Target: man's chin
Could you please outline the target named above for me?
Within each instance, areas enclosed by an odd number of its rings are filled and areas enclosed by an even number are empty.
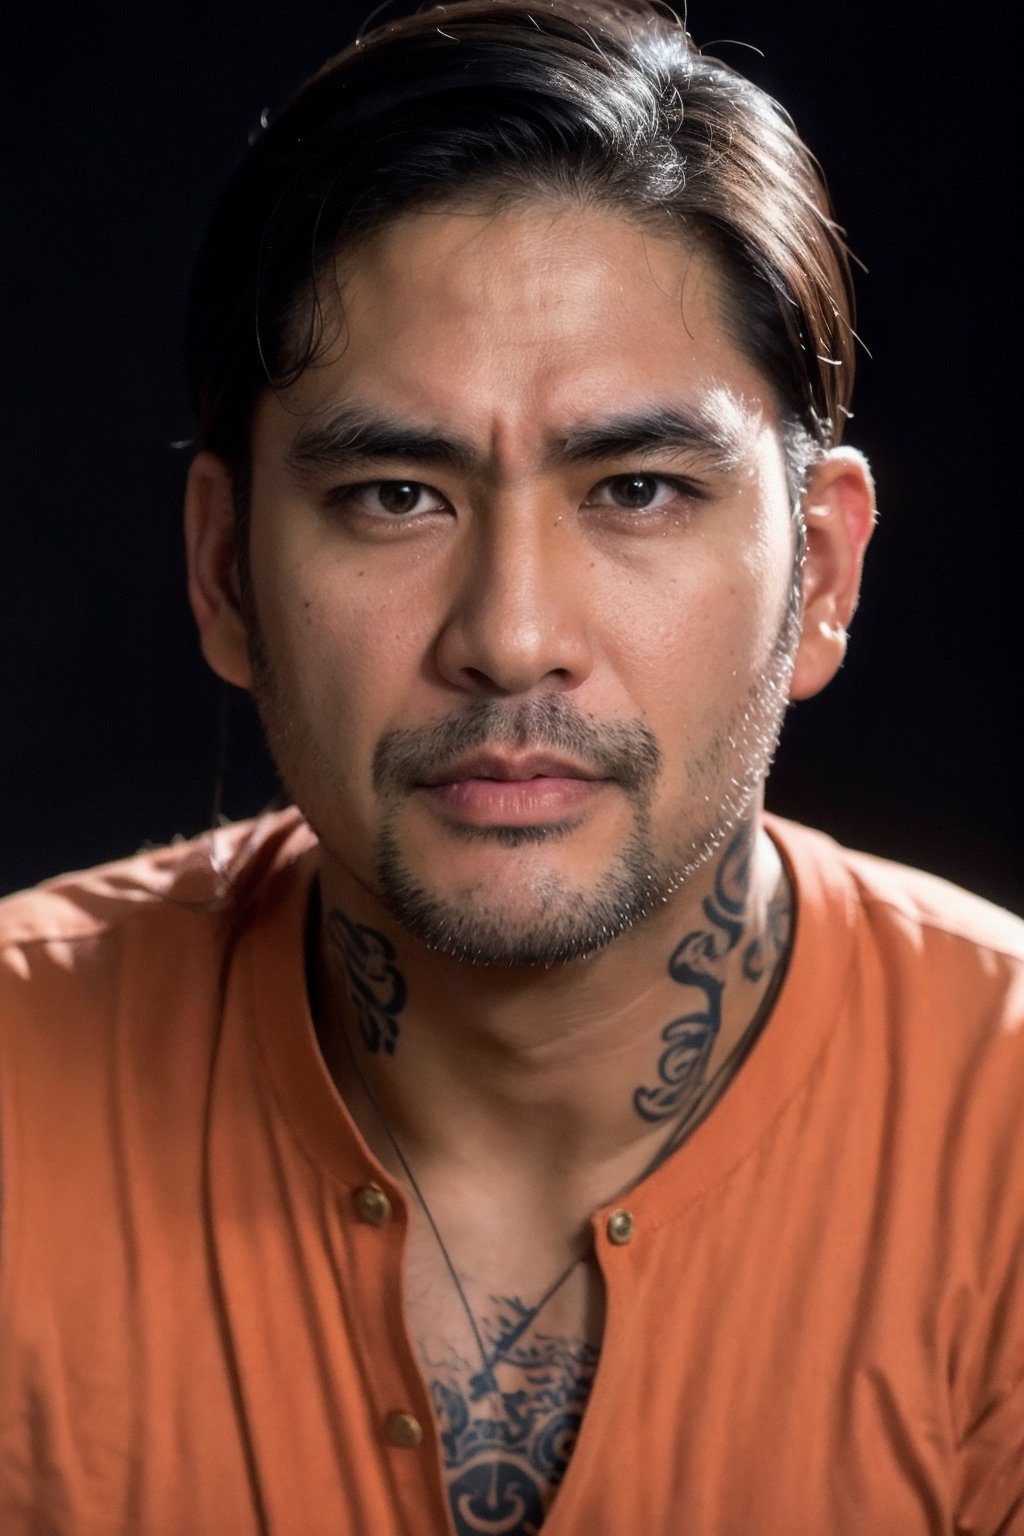
[[[596,954],[642,919],[643,912],[618,911],[610,921],[550,915],[513,913],[474,904],[471,910],[424,894],[421,898],[399,902],[385,898],[391,913],[411,935],[431,951],[464,963],[482,967],[543,968],[559,965]]]
[[[434,876],[413,872],[390,837],[384,836],[378,851],[376,888],[379,898],[402,927],[431,950],[470,964],[498,966],[551,966],[592,955],[636,925],[667,896],[664,872],[656,869],[646,838],[638,831],[608,869],[589,878],[576,871],[568,875],[542,857],[542,846],[553,838],[536,836],[536,828],[503,829],[488,840],[502,855],[501,866],[481,871],[476,855],[487,865],[486,847],[470,849],[473,877],[444,889]],[[522,848],[524,859],[516,870],[508,868],[508,850]],[[457,859],[443,867],[443,878],[455,881]]]
[[[560,842],[572,835],[577,829],[578,823],[573,820],[538,824],[479,826],[468,824],[452,830],[449,835],[454,841],[478,853],[483,852],[489,847],[502,850],[522,848],[538,848],[543,845]]]

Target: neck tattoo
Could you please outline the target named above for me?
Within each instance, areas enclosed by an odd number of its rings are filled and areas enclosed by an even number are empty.
[[[672,1119],[671,1134],[641,1178],[653,1171],[705,1118],[747,1059],[772,1011],[784,979],[792,935],[792,898],[785,872],[767,909],[764,932],[752,938],[747,935],[746,914],[750,891],[755,834],[750,824],[743,824],[726,847],[716,869],[713,890],[702,905],[705,922],[684,936],[671,955],[667,969],[674,982],[700,995],[699,1006],[669,1022],[661,1033],[665,1048],[658,1062],[658,1084],[636,1088],[633,1098],[636,1114],[650,1124]],[[753,985],[761,983],[769,966],[768,981],[750,1021],[710,1079],[706,1072],[721,1026],[724,988],[723,961],[742,945],[741,976]]]
[[[712,893],[703,900],[703,923],[681,938],[667,963],[670,977],[693,994],[696,1005],[664,1026],[656,1083],[635,1088],[632,1104],[640,1121],[667,1124],[665,1139],[629,1188],[648,1178],[705,1119],[749,1056],[769,1017],[784,979],[792,932],[791,894],[785,874],[768,908],[763,933],[751,939],[746,923],[754,842],[754,830],[746,824],[735,833],[718,863]],[[338,1027],[352,1070],[431,1232],[471,1334],[480,1364],[468,1383],[468,1402],[490,1401],[495,1424],[506,1424],[512,1416],[511,1399],[502,1394],[495,1367],[514,1360],[517,1346],[586,1255],[574,1257],[531,1306],[513,1297],[506,1301],[497,1336],[488,1341],[422,1189],[368,1077],[343,1012]],[[351,1010],[360,1042],[368,1053],[395,1056],[400,1040],[400,1016],[408,997],[393,946],[385,936],[332,909],[325,924],[331,948],[344,965]],[[763,989],[749,1021],[727,1055],[709,1077],[708,1068],[721,1027],[725,959],[739,950],[742,979]],[[460,1467],[454,1437],[443,1435],[448,1468]],[[590,1379],[577,1378],[577,1396],[585,1398]],[[556,1476],[548,1476],[553,1487],[564,1472],[564,1460]],[[434,1382],[435,1396],[450,1389]],[[591,1350],[590,1376],[598,1351]]]

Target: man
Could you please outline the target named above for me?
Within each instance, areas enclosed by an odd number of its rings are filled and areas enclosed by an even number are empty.
[[[5,1531],[422,1535],[435,1532],[895,1536],[1024,1530],[1024,1223],[1022,927],[974,898],[763,815],[763,785],[787,702],[815,694],[840,666],[875,508],[867,465],[839,443],[854,366],[846,258],[814,163],[774,105],[650,9],[472,0],[373,32],[317,75],[252,149],[215,216],[193,283],[189,349],[200,441],[186,496],[190,591],[205,655],[221,678],[252,691],[294,809],[44,888],[4,904],[0,1023],[3,1315],[0,1331],[0,1503]]]

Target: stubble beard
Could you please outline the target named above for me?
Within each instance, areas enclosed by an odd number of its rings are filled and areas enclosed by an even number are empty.
[[[655,791],[662,772],[662,754],[652,730],[641,720],[611,723],[586,717],[563,694],[551,693],[509,706],[492,700],[475,701],[459,714],[418,730],[389,732],[376,747],[373,780],[385,812],[375,844],[375,894],[400,925],[432,951],[478,966],[549,967],[598,952],[665,904],[713,858],[730,834],[755,811],[779,740],[800,631],[800,560],[797,556],[783,621],[769,657],[742,701],[686,770],[687,802],[696,808],[667,851],[654,845],[652,810]],[[590,888],[574,885],[570,876],[552,872],[530,878],[528,900],[515,913],[490,882],[446,896],[415,875],[402,847],[398,821],[408,796],[438,765],[483,746],[568,753],[604,771],[630,803],[633,823],[625,842],[605,874]],[[331,776],[331,764],[281,697],[254,613],[250,615],[250,641],[257,702],[268,743],[286,784],[285,763],[296,761]],[[513,850],[572,838],[574,823],[555,823],[532,827],[466,828],[461,835]],[[304,809],[301,792],[292,798]]]
[[[627,793],[632,813],[632,829],[610,867],[594,886],[580,887],[567,875],[551,873],[531,878],[527,902],[494,894],[494,882],[465,889],[454,896],[444,895],[413,875],[397,832],[399,805],[389,806],[377,839],[375,871],[378,896],[396,921],[431,950],[479,966],[549,967],[595,954],[669,902],[713,857],[737,826],[750,816],[759,797],[777,744],[786,707],[792,655],[773,659],[733,717],[715,737],[704,757],[688,764],[688,799],[702,808],[687,828],[681,828],[670,852],[656,846],[652,829],[653,783]],[[572,837],[573,827],[558,823],[534,828],[489,829],[488,842],[513,849],[528,844],[552,843]],[[505,735],[522,723],[516,714],[498,719],[486,738],[488,745],[518,744],[519,738]],[[643,722],[632,722],[638,751],[652,744],[661,764],[656,743]],[[556,745],[541,727],[522,742],[535,750],[553,749]],[[576,717],[584,727],[599,735],[602,724]],[[556,706],[565,702],[561,695],[551,695]]]
[[[592,953],[640,920],[654,900],[650,798],[661,769],[661,753],[653,733],[642,721],[604,723],[585,717],[562,694],[548,694],[510,705],[488,700],[475,701],[457,716],[418,731],[393,731],[382,738],[375,755],[374,781],[386,809],[375,847],[376,893],[394,917],[431,950],[477,965],[544,966]],[[453,837],[509,851],[509,879],[519,890],[494,893],[494,881],[472,885],[452,896],[444,896],[414,875],[402,847],[398,823],[412,789],[460,757],[484,747],[567,754],[615,785],[631,806],[632,827],[610,868],[592,887],[583,890],[561,873],[519,873],[513,862],[516,850],[541,848],[572,839],[577,826],[573,818],[530,826],[455,826]]]

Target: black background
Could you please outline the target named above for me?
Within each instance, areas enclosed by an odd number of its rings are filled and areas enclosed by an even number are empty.
[[[231,3],[9,9],[3,59],[3,338],[0,583],[0,892],[205,825],[213,790],[218,692],[199,658],[184,595],[179,506],[190,427],[179,350],[184,290],[203,222],[262,108],[276,105],[365,18],[364,5]],[[1024,911],[1017,814],[1020,590],[1018,559],[1008,221],[1009,7],[942,25],[938,8],[694,0],[689,25],[701,43],[738,38],[713,49],[781,98],[826,167],[840,217],[861,260],[859,331],[866,345],[849,436],[875,464],[881,511],[847,666],[825,695],[792,711],[770,788],[769,804],[855,844],[927,867]],[[237,815],[253,812],[272,790],[243,700],[237,704],[226,808]]]

